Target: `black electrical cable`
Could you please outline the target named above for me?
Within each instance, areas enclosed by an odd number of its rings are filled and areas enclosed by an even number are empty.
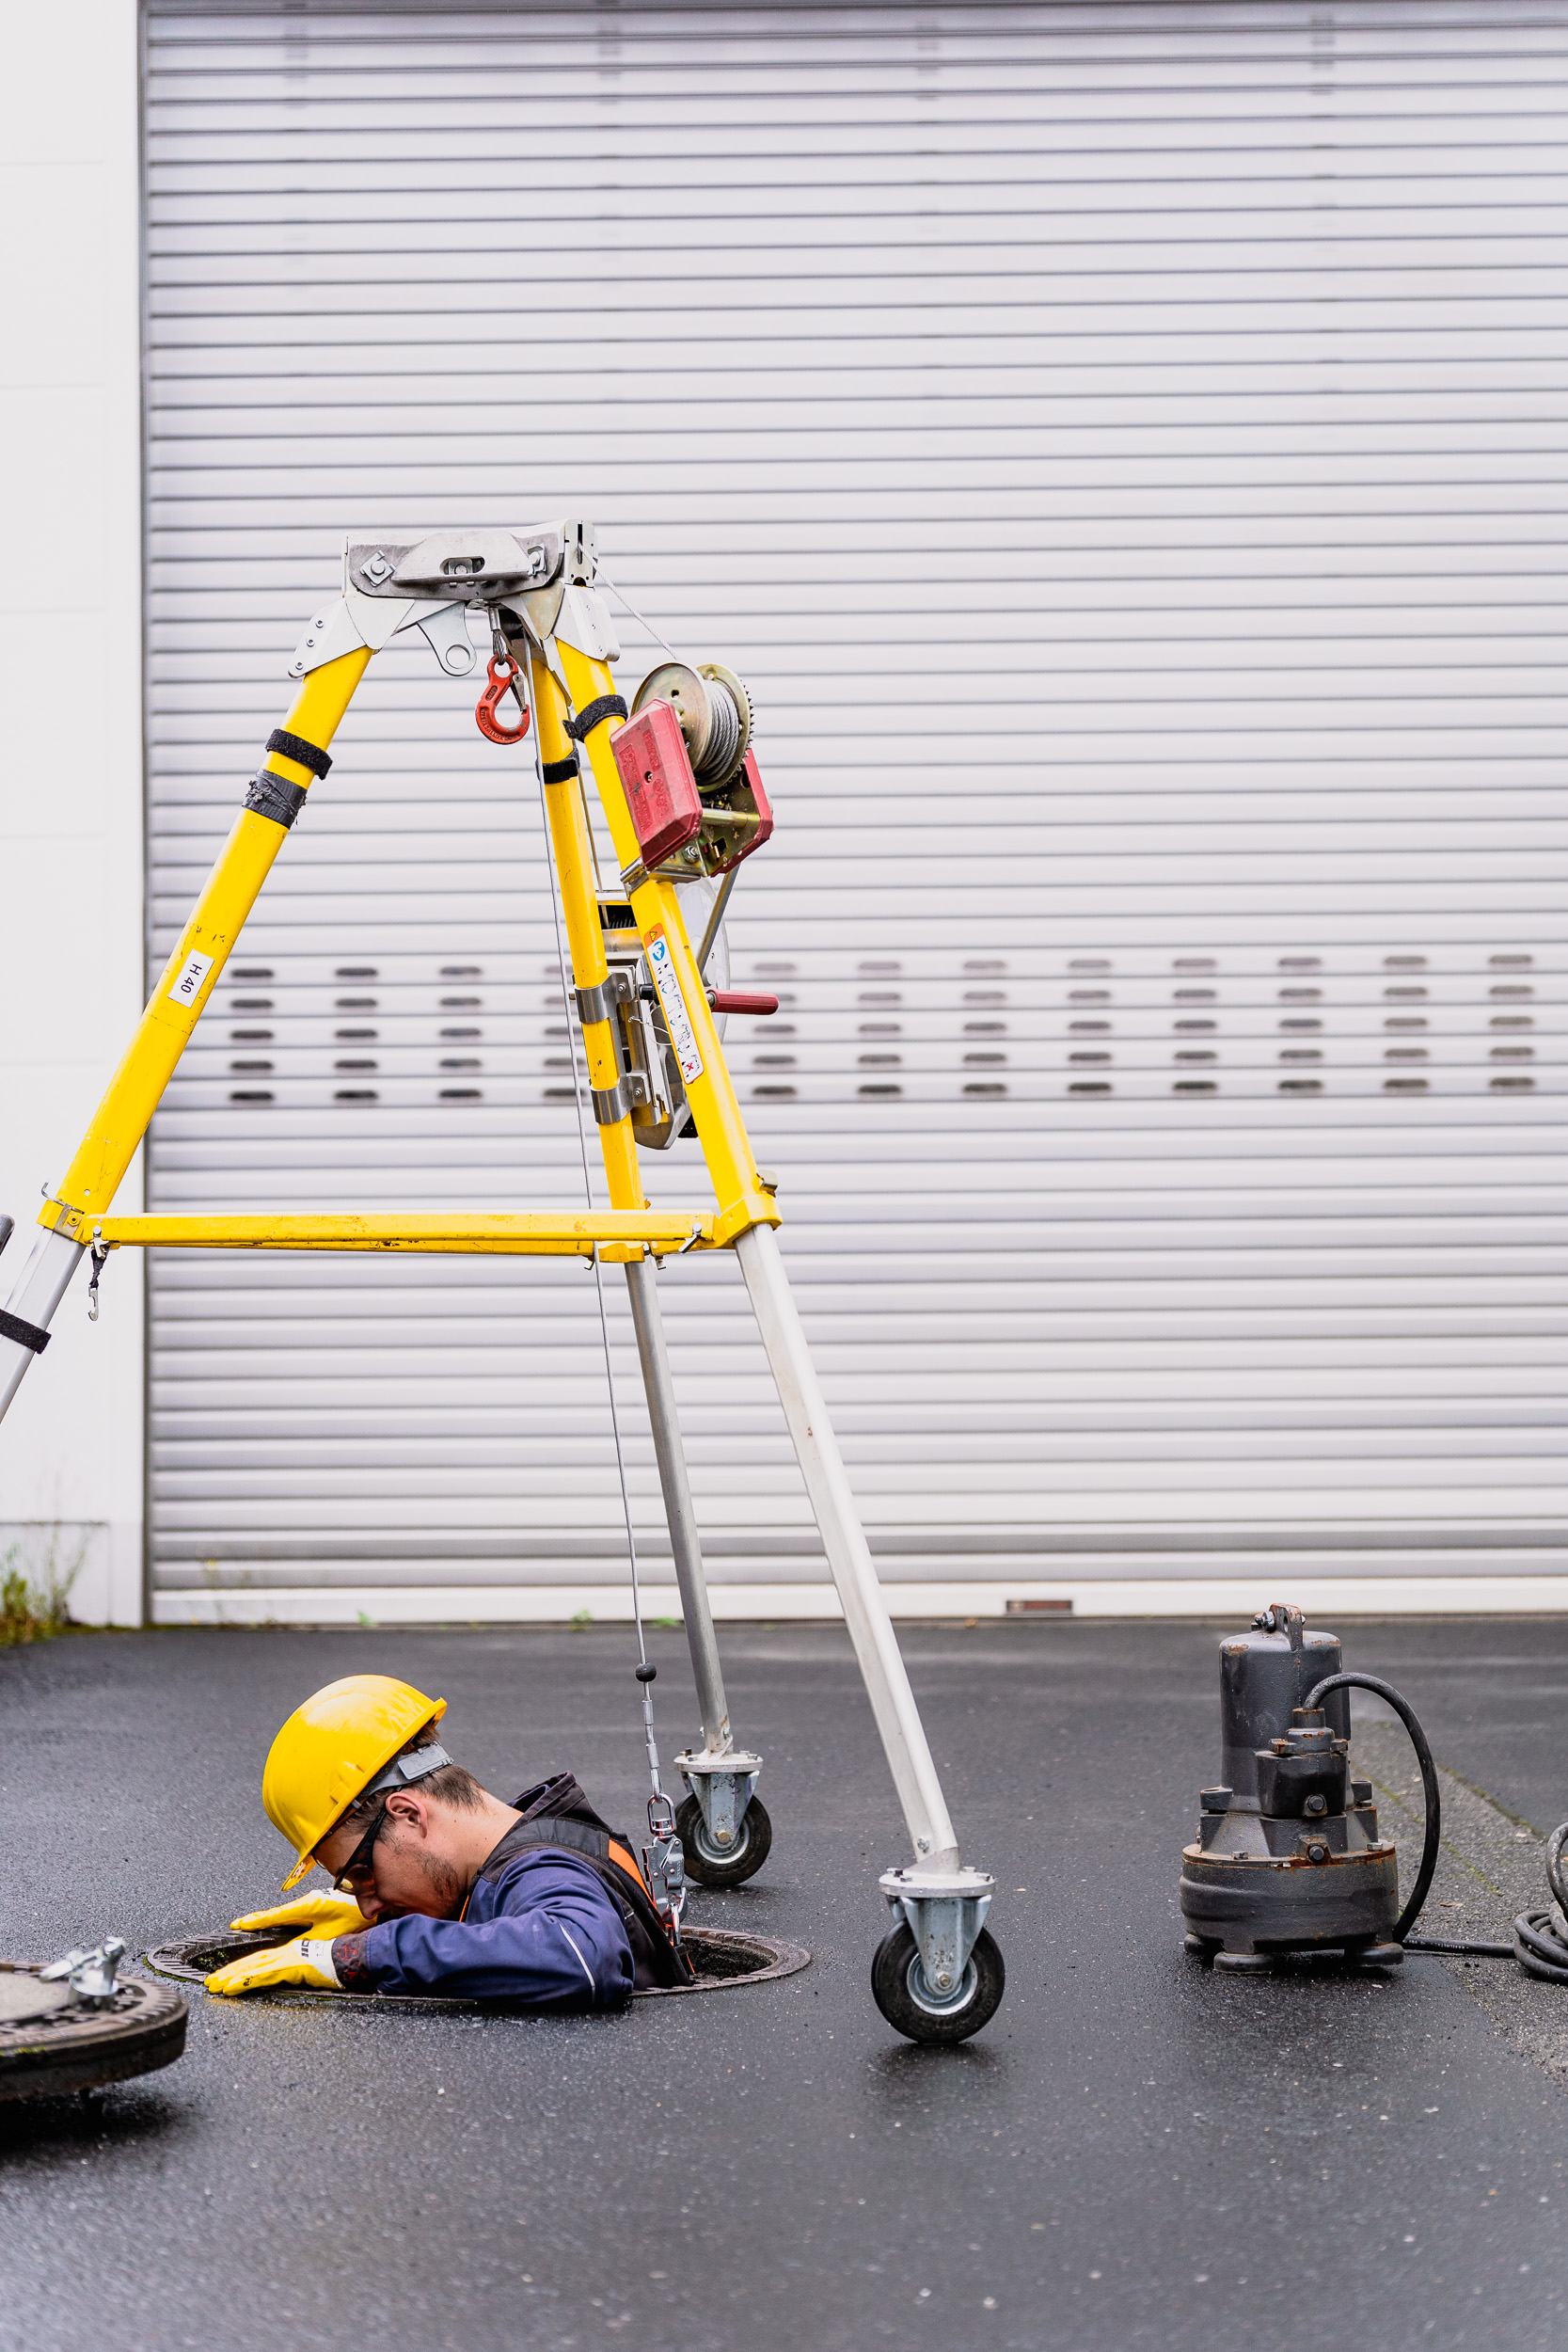
[[[1519,1914],[1513,1922],[1514,1955],[1527,1971],[1546,1980],[1568,1984],[1568,1941],[1556,1922],[1568,1917],[1568,1888],[1561,1867],[1562,1849],[1568,1840],[1568,1822],[1563,1822],[1552,1834],[1547,1843],[1545,1865],[1548,1884],[1556,1903],[1556,1919],[1551,1910]]]
[[[1424,1733],[1410,1705],[1387,1683],[1372,1676],[1355,1672],[1342,1672],[1326,1677],[1310,1692],[1304,1705],[1310,1710],[1318,1708],[1326,1694],[1342,1688],[1363,1688],[1384,1699],[1401,1717],[1415,1749],[1422,1779],[1425,1805],[1425,1831],[1421,1859],[1413,1891],[1393,1930],[1393,1941],[1404,1946],[1424,1904],[1435,1871],[1440,1837],[1441,1807],[1435,1766]]]
[[[1412,1708],[1390,1685],[1377,1677],[1357,1672],[1343,1672],[1323,1679],[1305,1701],[1307,1708],[1318,1708],[1324,1696],[1340,1688],[1362,1688],[1378,1695],[1397,1711],[1413,1743],[1421,1773],[1426,1812],[1421,1860],[1413,1892],[1393,1930],[1393,1940],[1410,1950],[1438,1955],[1514,1959],[1529,1973],[1544,1979],[1568,1984],[1568,1942],[1555,1925],[1551,1909],[1521,1914],[1514,1918],[1513,1943],[1414,1937],[1412,1931],[1426,1901],[1435,1869],[1441,1832],[1440,1794],[1431,1748]],[[1559,1917],[1568,1917],[1568,1885],[1561,1866],[1562,1848],[1568,1841],[1568,1821],[1554,1830],[1546,1849],[1546,1875]]]

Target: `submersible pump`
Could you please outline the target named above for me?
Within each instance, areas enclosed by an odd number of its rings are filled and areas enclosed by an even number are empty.
[[[1188,1950],[1227,1970],[1261,1971],[1288,1951],[1338,1950],[1363,1966],[1385,1967],[1402,1962],[1396,1847],[1380,1835],[1371,1784],[1349,1772],[1349,1685],[1371,1686],[1404,1716],[1403,1701],[1371,1677],[1343,1675],[1341,1643],[1331,1633],[1305,1629],[1301,1609],[1276,1603],[1259,1614],[1252,1629],[1221,1642],[1222,1783],[1202,1790],[1198,1836],[1183,1850],[1180,1898]],[[1418,1883],[1412,1918],[1427,1890]]]

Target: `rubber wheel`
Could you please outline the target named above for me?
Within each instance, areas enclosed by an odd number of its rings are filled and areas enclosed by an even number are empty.
[[[770,1851],[772,1832],[768,1811],[753,1794],[740,1821],[736,1843],[725,1850],[711,1843],[695,1795],[688,1797],[676,1811],[676,1828],[684,1851],[688,1878],[705,1887],[727,1888],[741,1884],[761,1869]]]
[[[906,1921],[895,1928],[879,1947],[872,1963],[872,1990],[878,2006],[886,2021],[907,2038],[923,2044],[956,2044],[983,2027],[996,2012],[1005,1992],[1006,1975],[1001,1950],[985,1929],[979,1933],[957,1990],[941,1995],[927,1984],[913,1932]]]

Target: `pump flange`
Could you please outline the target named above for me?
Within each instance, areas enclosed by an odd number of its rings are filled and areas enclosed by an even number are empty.
[[[1220,1653],[1226,1785],[1203,1790],[1199,1836],[1183,1849],[1180,1896],[1188,1949],[1226,1968],[1266,1967],[1276,1953],[1336,1949],[1374,1967],[1397,1964],[1404,1954],[1391,1934],[1399,1915],[1397,1851],[1379,1832],[1370,1782],[1350,1776],[1348,1692],[1333,1692],[1320,1709],[1303,1704],[1317,1682],[1341,1671],[1341,1646],[1334,1635],[1305,1630],[1301,1610],[1275,1604],[1259,1616],[1251,1632],[1225,1639]]]

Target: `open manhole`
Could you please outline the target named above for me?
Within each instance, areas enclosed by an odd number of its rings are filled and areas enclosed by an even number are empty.
[[[43,1982],[39,1972],[42,1965],[0,1962],[0,2101],[66,2095],[153,2072],[180,2058],[185,2045],[187,2005],[171,1988],[133,1979],[121,1979],[108,2007],[89,2007],[77,2000],[65,1981]]]
[[[811,1957],[808,1949],[787,1941],[749,1932],[688,1926],[682,1939],[697,1972],[691,1984],[636,1992],[634,1999],[678,1997],[779,1979],[808,1966]],[[198,1983],[209,1974],[240,1955],[292,1940],[292,1931],[243,1932],[229,1929],[163,1946],[146,1954],[148,1964],[162,1975]],[[508,2000],[434,1995],[337,1993],[291,1987],[272,1991],[263,1997],[288,2003],[347,2003],[374,2010],[452,2010],[511,2014],[532,2014],[531,2004]]]

